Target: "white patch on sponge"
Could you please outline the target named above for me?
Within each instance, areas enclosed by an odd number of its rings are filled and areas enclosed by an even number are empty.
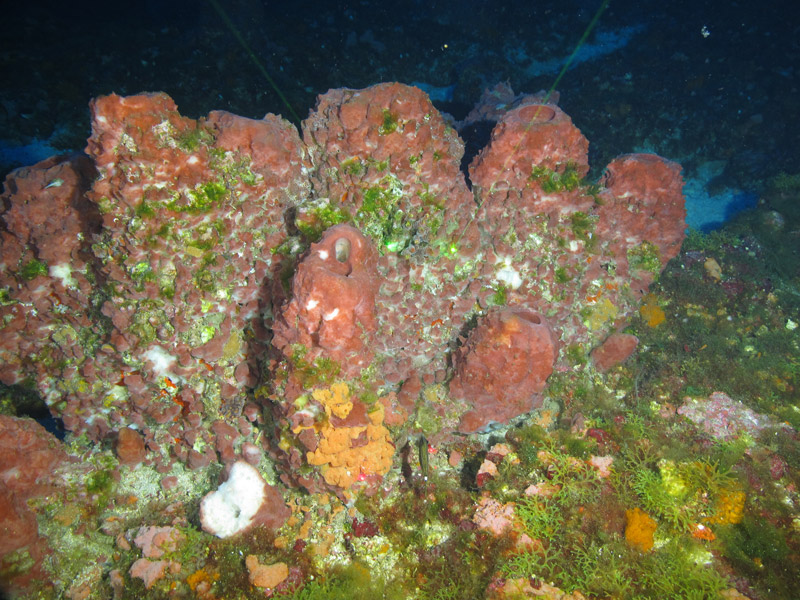
[[[170,354],[160,346],[151,346],[144,354],[145,359],[151,363],[151,369],[156,377],[160,377],[168,373],[173,363],[176,363],[176,358]]]
[[[243,461],[237,461],[232,467],[227,481],[220,485],[217,491],[211,492],[203,498],[200,508],[200,518],[203,530],[221,538],[226,538],[241,532],[250,526],[266,498],[266,484],[257,469]]]
[[[65,288],[74,288],[78,285],[71,274],[72,270],[71,266],[67,263],[60,263],[49,268],[49,275],[60,280],[62,284]]]
[[[504,265],[496,274],[495,279],[505,285],[505,286],[514,290],[518,289],[522,283],[522,278],[516,270],[508,265]]]

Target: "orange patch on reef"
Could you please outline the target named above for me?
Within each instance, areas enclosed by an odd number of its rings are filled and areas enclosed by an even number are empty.
[[[204,583],[209,584],[213,584],[219,577],[219,573],[215,572],[208,573],[203,567],[190,575],[186,579],[186,581],[192,591],[195,591],[199,585]]]
[[[664,322],[666,318],[663,310],[657,305],[655,296],[650,294],[645,297],[643,305],[640,307],[639,311],[642,318],[650,328],[654,328]]]
[[[312,397],[324,407],[329,419],[321,425],[321,438],[315,451],[307,452],[306,458],[309,465],[320,466],[324,480],[330,485],[348,490],[355,482],[366,480],[374,476],[382,477],[390,469],[394,449],[388,429],[383,424],[384,412],[382,403],[376,403],[376,408],[366,415],[368,421],[366,425],[347,426],[342,423],[335,425],[329,417],[337,417],[343,420],[348,417],[354,406],[351,400],[348,386],[344,383],[335,384],[328,390],[317,390]]]
[[[655,521],[646,513],[638,508],[626,510],[627,525],[625,531],[626,540],[630,545],[638,548],[644,552],[647,552],[652,549],[654,543],[653,536],[657,526]]]
[[[692,536],[698,539],[709,541],[713,541],[716,537],[712,530],[708,527],[702,524],[697,523],[693,528],[692,532]]]
[[[713,516],[704,519],[709,523],[714,524],[735,524],[742,521],[745,501],[745,493],[741,491],[731,491],[721,495],[716,504]]]

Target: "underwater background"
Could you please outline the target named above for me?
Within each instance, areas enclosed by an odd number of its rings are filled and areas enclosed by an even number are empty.
[[[436,2],[289,3],[225,2],[227,17],[249,49],[244,49],[211,2],[145,2],[132,6],[103,6],[93,2],[19,4],[9,8],[1,25],[4,49],[0,152],[3,171],[50,156],[56,151],[81,150],[88,134],[87,99],[112,92],[123,95],[145,91],[167,91],[186,115],[197,117],[215,108],[254,118],[271,111],[297,122],[326,90],[343,86],[359,88],[387,80],[421,85],[439,109],[463,120],[484,89],[506,81],[519,94],[549,89],[598,8],[591,2],[526,3]],[[653,151],[681,163],[688,179],[689,226],[711,228],[742,208],[753,205],[768,178],[797,166],[797,19],[791,2],[687,2],[611,2],[558,86],[560,104],[592,142],[592,164],[602,165],[625,151]],[[249,55],[251,50],[295,111],[291,113]]]
[[[7,179],[0,205],[1,442],[0,590],[19,598],[595,598],[799,598],[800,580],[800,19],[794,2],[598,1],[522,2],[270,2],[250,0],[146,1],[130,4],[43,1],[5,6],[0,29],[0,169]],[[568,209],[527,213],[496,192],[499,175],[482,172],[512,115],[524,115],[523,138],[538,120],[564,124],[563,151],[569,160],[527,164],[521,180],[538,200],[558,197]],[[388,316],[354,313],[359,332],[375,336],[333,347],[298,326],[314,301],[313,286],[360,306],[365,296]],[[471,357],[500,339],[526,357],[516,371],[491,353],[475,362],[500,360],[506,377],[532,394],[512,410],[473,389],[503,387],[487,373],[476,387]],[[399,141],[384,161],[382,144],[408,127],[391,102],[418,110],[418,123],[431,123],[431,145],[409,146],[411,175],[396,170]],[[642,205],[618,203],[641,190],[614,159],[627,154],[661,156]],[[372,136],[358,147],[342,108],[355,97],[338,89],[364,90],[365,112],[382,105]],[[353,286],[334,286],[308,257],[331,255],[349,268]],[[153,340],[171,338],[192,357],[194,375],[171,368],[180,351],[153,350]],[[80,240],[74,251],[45,251],[47,217],[72,224],[52,236],[54,246]],[[179,180],[189,193],[148,197],[147,178],[156,190]],[[249,196],[265,199],[263,215],[225,202]],[[422,341],[387,342],[412,319]],[[173,284],[156,268],[173,256],[188,267],[176,267]],[[504,154],[499,174],[526,151],[519,141]],[[57,209],[50,195],[69,188],[72,211]],[[134,177],[135,156],[147,146],[151,162]],[[347,433],[347,455],[322,452]],[[268,133],[218,111],[269,123]],[[166,93],[143,100],[103,100],[150,92]],[[27,171],[15,171],[57,155],[67,158]],[[256,274],[234,288],[231,270]],[[237,487],[217,488],[240,465]],[[648,213],[650,221],[625,221],[626,211]],[[514,341],[519,327],[538,342]],[[136,150],[114,128],[131,132]],[[68,253],[70,269],[53,267]]]

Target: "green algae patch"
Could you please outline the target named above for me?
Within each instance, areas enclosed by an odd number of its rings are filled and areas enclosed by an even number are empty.
[[[340,206],[336,206],[333,202],[327,199],[324,199],[310,203],[302,208],[295,220],[295,225],[307,240],[311,242],[315,242],[319,241],[326,230],[333,226],[343,223],[348,223],[352,221],[350,213],[344,208]]]
[[[359,157],[353,157],[343,161],[340,165],[340,170],[347,175],[358,178],[365,174],[366,170],[366,167]]]
[[[296,344],[292,346],[289,356],[293,376],[297,377],[304,389],[310,389],[317,386],[328,386],[334,382],[338,376],[341,370],[341,366],[335,361],[328,358],[322,357],[311,360],[307,359],[308,349],[301,344]]]
[[[251,170],[251,160],[250,156],[236,152],[227,151],[217,148],[209,148],[208,152],[210,159],[209,166],[219,175],[219,181],[223,181],[231,183],[234,188],[236,179],[249,186],[255,186],[263,177]]]
[[[378,131],[380,135],[388,135],[396,131],[398,127],[398,120],[397,116],[392,113],[389,109],[383,109],[382,118],[382,123]]]
[[[111,471],[101,469],[93,472],[86,477],[86,491],[89,495],[97,498],[98,505],[104,506],[108,501],[115,487],[115,482]]]
[[[392,174],[386,174],[376,185],[372,185],[360,191],[361,197],[360,207],[352,217],[352,224],[373,240],[381,253],[402,253],[410,247],[416,249],[430,244],[434,244],[445,223],[443,200],[430,192],[425,190],[412,197],[405,191],[403,183]],[[380,170],[381,164],[375,166]]]
[[[576,165],[572,163],[567,163],[561,171],[553,170],[541,165],[537,165],[533,167],[530,177],[531,181],[537,181],[544,193],[555,193],[568,192],[576,189],[584,185],[583,179],[580,175]]]
[[[588,215],[585,213],[579,211],[570,215],[570,221],[571,229],[575,237],[589,244],[592,239],[592,234],[595,226],[596,218]]]
[[[800,425],[800,407],[792,393],[800,384],[800,343],[795,330],[791,329],[792,315],[800,314],[800,296],[789,292],[791,284],[758,255],[764,248],[750,237],[745,240],[726,230],[708,235],[692,234],[687,238],[682,255],[668,265],[651,291],[663,299],[664,311],[669,313],[671,328],[638,326],[635,332],[652,351],[637,358],[637,367],[648,375],[640,380],[650,389],[650,382],[680,378],[699,395],[721,390],[759,412],[772,414],[780,421],[789,421],[794,426]],[[704,264],[706,256],[715,255],[722,267],[732,274],[724,281],[717,281],[707,276]],[[721,360],[727,365],[725,369],[718,368]]]
[[[31,259],[31,260],[23,264],[18,271],[18,276],[25,281],[30,281],[39,276],[43,276],[48,274],[48,267],[46,262],[35,259]]]
[[[382,598],[388,600],[402,600],[407,597],[406,592],[394,585],[390,585],[376,573],[363,564],[356,562],[347,565],[333,568],[324,580],[311,582],[295,592],[277,596],[277,600],[371,600],[375,598]]]
[[[503,554],[513,543],[507,538],[483,535],[468,527],[458,525],[470,522],[474,507],[474,496],[461,485],[458,473],[445,463],[443,453],[431,454],[431,467],[427,477],[423,476],[416,459],[409,458],[415,465],[406,486],[385,500],[359,495],[354,505],[366,520],[377,525],[382,552],[393,553],[394,568],[385,571],[389,586],[402,596],[423,598],[427,600],[446,598],[484,598]],[[416,572],[416,577],[408,575]]]
[[[363,193],[361,205],[354,218],[355,225],[366,235],[376,241],[381,252],[397,252],[403,250],[408,244],[413,234],[413,225],[408,215],[403,211],[404,197],[402,190],[402,185],[395,177],[387,176],[382,181],[380,186],[374,186],[367,189]]]
[[[530,479],[532,468],[542,476],[534,479],[540,492],[516,498],[514,512],[528,536],[539,541],[540,546],[513,552],[500,568],[502,576],[509,579],[541,578],[555,585],[565,593],[580,592],[588,597],[636,598],[641,597],[691,597],[683,595],[686,590],[698,589],[701,597],[714,597],[729,585],[723,576],[705,564],[705,557],[711,557],[701,541],[693,538],[688,529],[667,533],[659,522],[656,534],[659,545],[651,550],[643,550],[629,543],[623,535],[626,507],[635,505],[636,498],[628,486],[630,470],[615,457],[613,470],[604,479],[589,461],[600,449],[597,444],[602,443],[606,452],[619,440],[630,440],[607,426],[589,438],[560,429],[548,436],[542,429],[524,428],[510,440],[523,462],[520,469]],[[677,497],[673,487],[666,484],[663,493],[671,497],[676,505],[687,496]],[[680,473],[693,483],[688,466]],[[707,464],[701,464],[696,471],[706,473]],[[512,479],[509,486],[512,490],[516,487]],[[726,485],[731,480],[721,477]],[[646,458],[642,465],[651,464]]]
[[[166,208],[175,212],[184,212],[192,214],[196,214],[209,212],[214,208],[219,205],[228,194],[228,190],[222,181],[212,181],[196,185],[198,186],[186,192],[186,197],[180,196],[165,204]]]
[[[139,292],[144,288],[143,284],[148,281],[155,281],[155,274],[150,264],[146,261],[141,261],[129,269],[129,274],[136,287]]]
[[[205,146],[209,146],[213,143],[214,138],[210,131],[201,125],[197,125],[194,127],[188,127],[183,131],[178,133],[174,136],[174,140],[178,148],[184,152],[190,154]]]
[[[134,213],[137,217],[142,218],[152,218],[156,216],[156,211],[152,203],[147,201],[146,199],[142,199],[140,203],[135,207]]]
[[[554,280],[559,284],[564,284],[570,281],[572,278],[567,269],[563,267],[559,266],[554,271]]]
[[[645,241],[638,245],[628,249],[627,256],[630,271],[643,270],[658,275],[661,271],[662,267],[660,253],[658,247],[650,242]]]
[[[495,288],[495,292],[489,297],[488,302],[491,305],[499,306],[503,306],[507,304],[508,298],[508,290],[505,286],[501,284]]]

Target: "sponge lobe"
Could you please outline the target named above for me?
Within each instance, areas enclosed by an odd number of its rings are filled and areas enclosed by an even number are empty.
[[[266,498],[266,483],[254,467],[243,461],[237,461],[232,467],[227,481],[221,484],[217,490],[206,495],[201,502],[200,517],[203,530],[221,538],[226,538],[241,532],[248,528],[253,522]]]

